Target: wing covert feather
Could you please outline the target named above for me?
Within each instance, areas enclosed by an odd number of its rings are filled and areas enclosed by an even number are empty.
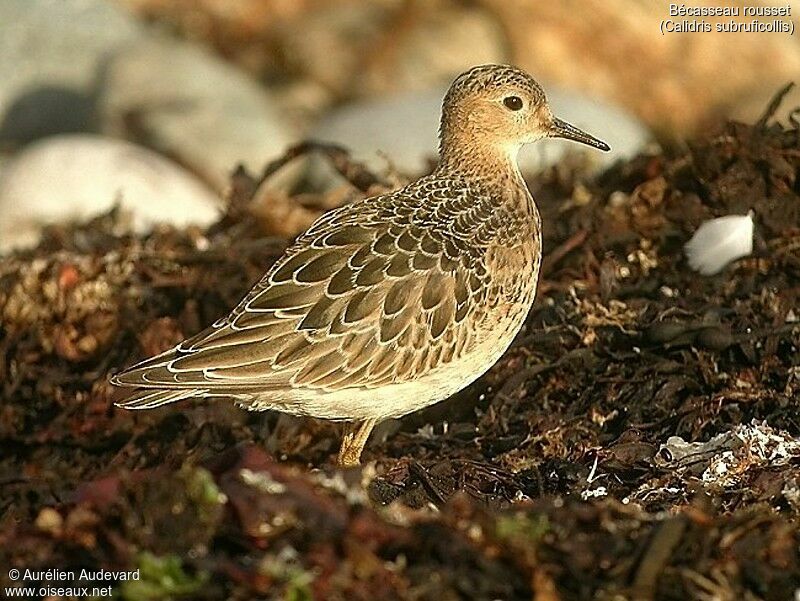
[[[464,253],[452,239],[431,227],[430,220],[438,220],[440,225],[468,219],[461,214],[472,210],[468,204],[442,198],[439,207],[427,207],[430,198],[397,198],[397,193],[346,206],[325,215],[292,245],[226,319],[186,341],[169,352],[141,363],[114,378],[118,384],[160,388],[246,389],[307,388],[328,391],[352,387],[374,387],[388,382],[412,380],[469,351],[476,304],[490,285],[481,252]]]

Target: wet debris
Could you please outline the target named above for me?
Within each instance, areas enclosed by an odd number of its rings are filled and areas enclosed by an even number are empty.
[[[243,412],[223,402],[194,403],[134,414],[115,409],[107,374],[191,335],[227,312],[274,261],[304,220],[353,196],[371,193],[391,180],[352,162],[343,150],[311,144],[295,149],[266,169],[264,182],[242,170],[233,176],[228,214],[206,231],[161,229],[147,236],[121,235],[115,211],[84,225],[52,227],[37,249],[0,257],[0,565],[140,568],[147,576],[141,589],[114,583],[119,598],[450,599],[791,599],[800,587],[800,447],[796,403],[800,390],[800,136],[796,122],[781,126],[766,119],[754,126],[733,123],[674,152],[624,161],[595,180],[567,161],[531,183],[543,215],[545,265],[538,299],[519,338],[489,373],[449,400],[386,426],[364,451],[365,468],[340,472],[331,465],[338,424]],[[688,268],[683,247],[704,222],[753,210],[753,252],[719,278],[699,277]],[[270,177],[294,157],[314,151],[331,160],[342,176],[342,190],[325,194],[302,186],[280,198],[268,188]]]

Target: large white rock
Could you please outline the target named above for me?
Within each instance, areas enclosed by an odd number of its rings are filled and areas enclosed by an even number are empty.
[[[0,252],[36,244],[44,225],[87,219],[108,210],[117,202],[131,217],[131,224],[135,231],[144,232],[157,223],[168,223],[179,227],[194,224],[204,226],[214,222],[219,215],[220,199],[193,175],[178,165],[145,148],[123,141],[90,135],[63,135],[45,139],[31,145],[7,164],[0,175]]]
[[[144,137],[149,145],[179,160],[199,173],[217,189],[222,190],[228,185],[230,174],[240,162],[256,174],[271,160],[282,154],[286,147],[297,140],[297,136],[275,105],[268,91],[245,74],[204,49],[174,40],[158,36],[143,43],[134,44],[116,55],[108,66],[102,103],[103,120],[107,132],[124,137],[129,134],[128,125],[132,116],[136,126],[136,134]]]
[[[310,132],[308,138],[340,144],[351,150],[355,158],[365,161],[370,167],[379,170],[385,168],[387,158],[400,170],[409,174],[416,174],[424,170],[427,159],[436,157],[439,119],[445,87],[422,92],[408,93],[346,105],[323,117]],[[536,172],[561,160],[566,152],[588,152],[597,170],[619,159],[628,158],[643,150],[650,139],[649,131],[640,121],[619,107],[591,99],[577,92],[547,88],[549,101],[554,113],[561,118],[607,142],[613,149],[605,154],[569,141],[557,140],[545,140],[526,146],[520,154],[519,161],[523,173]]]

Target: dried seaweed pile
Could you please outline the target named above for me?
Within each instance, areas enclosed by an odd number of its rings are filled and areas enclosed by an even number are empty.
[[[381,429],[364,456],[375,464],[360,472],[340,473],[328,465],[336,446],[336,425],[240,411],[224,403],[188,404],[133,415],[113,408],[106,374],[190,335],[228,310],[288,242],[259,234],[259,219],[240,209],[255,183],[240,173],[232,210],[211,232],[162,230],[142,239],[117,233],[119,216],[113,214],[75,228],[54,228],[34,251],[0,259],[0,441],[0,566],[140,568],[141,582],[116,585],[116,598],[453,599],[610,599],[617,593],[644,599],[788,599],[799,586],[800,424],[796,420],[800,370],[800,127],[769,124],[766,118],[752,126],[734,124],[681,150],[617,165],[596,181],[585,181],[580,170],[562,166],[531,183],[543,213],[546,255],[539,297],[521,337],[489,374],[454,398]],[[700,277],[688,270],[681,248],[699,224],[710,217],[752,211],[756,222],[755,253],[715,277]],[[364,188],[381,180],[348,166],[338,154],[339,165]]]
[[[796,436],[799,347],[800,204],[798,200],[798,131],[731,124],[725,132],[697,143],[677,158],[644,157],[608,172],[594,188],[587,189],[568,174],[553,173],[540,192],[546,239],[543,292],[529,318],[527,330],[484,382],[493,387],[473,406],[479,412],[468,434],[455,427],[444,438],[469,439],[468,445],[455,445],[457,458],[488,459],[516,474],[529,469],[534,488],[509,489],[515,495],[537,496],[541,482],[545,492],[574,492],[577,485],[587,490],[589,475],[615,497],[635,500],[654,510],[675,506],[675,489],[662,500],[658,490],[678,488],[686,501],[691,495],[683,474],[677,473],[668,452],[657,454],[670,435],[689,440],[707,440],[736,426],[764,420],[787,435]],[[756,254],[715,277],[704,278],[688,269],[681,247],[706,218],[751,211],[757,222]],[[758,499],[759,490],[742,472],[725,483],[739,492],[721,496],[726,510]],[[440,437],[420,444],[433,456],[442,457]],[[396,438],[386,451],[400,456],[407,441]],[[444,410],[444,416],[456,411],[457,401]]]

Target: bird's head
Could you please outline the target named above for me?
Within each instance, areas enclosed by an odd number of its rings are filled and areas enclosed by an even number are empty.
[[[449,152],[467,156],[472,152],[499,154],[514,158],[521,146],[545,138],[562,138],[576,141],[606,151],[610,149],[606,143],[556,117],[552,113],[542,88],[530,75],[518,68],[506,65],[482,65],[470,69],[455,79],[444,98],[440,131],[440,152],[444,160]]]

